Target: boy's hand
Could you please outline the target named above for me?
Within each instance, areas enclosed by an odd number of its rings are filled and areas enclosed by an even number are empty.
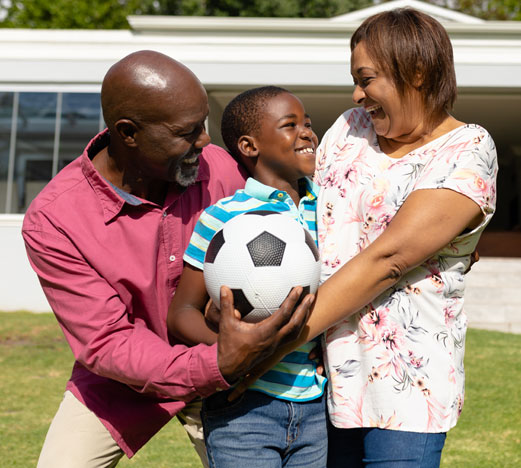
[[[204,316],[207,322],[211,329],[217,333],[219,332],[219,326],[221,315],[221,311],[213,301],[210,297],[205,307],[205,311]],[[241,320],[241,315],[239,311],[235,309],[234,311],[237,318]]]
[[[229,288],[222,286],[221,291],[221,306],[218,341],[218,364],[222,375],[229,382],[234,382],[239,378],[247,374],[249,370],[272,354],[281,344],[285,344],[294,340],[298,337],[307,319],[314,295],[307,295],[295,309],[302,292],[302,287],[293,288],[289,295],[278,310],[269,317],[258,323],[247,323],[242,321],[236,315],[233,304],[233,296]]]
[[[322,347],[321,343],[320,342],[315,344],[314,348],[309,352],[308,358],[311,360],[317,360],[316,371],[319,375],[324,375],[325,371],[324,367]]]

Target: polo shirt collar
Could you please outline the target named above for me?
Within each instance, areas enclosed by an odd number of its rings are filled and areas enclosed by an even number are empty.
[[[270,186],[264,184],[251,177],[247,179],[244,190],[246,194],[263,201],[279,200],[282,201],[286,199],[289,195],[284,191],[278,190]],[[306,196],[311,200],[317,199],[318,187],[309,177],[302,178],[304,179],[306,186]]]

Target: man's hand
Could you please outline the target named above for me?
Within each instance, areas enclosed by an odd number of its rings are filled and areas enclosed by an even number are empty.
[[[241,321],[234,312],[233,295],[229,288],[222,286],[221,291],[220,303],[221,307],[218,342],[218,364],[222,375],[229,382],[233,382],[245,374],[257,364],[273,353],[281,344],[285,344],[294,340],[298,337],[307,319],[314,296],[308,294],[294,310],[302,292],[302,287],[294,288],[280,307],[273,315],[262,321],[254,324]]]

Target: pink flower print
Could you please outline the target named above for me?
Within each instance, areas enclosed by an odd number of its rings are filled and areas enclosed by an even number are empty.
[[[387,308],[376,309],[371,307],[371,308],[368,312],[364,314],[361,320],[363,322],[373,326],[378,329],[387,328],[390,326],[388,315],[390,310]]]
[[[341,263],[341,262],[338,256],[334,256],[336,257],[331,260],[327,259],[324,261],[324,265],[333,269],[337,268]]]
[[[454,313],[453,306],[449,306],[444,309],[445,323],[448,327],[449,326],[453,323],[455,317]]]
[[[487,188],[487,184],[485,182],[483,178],[482,178],[478,175],[477,174],[474,178],[474,185],[477,187],[480,192],[484,192]]]
[[[333,205],[331,202],[327,202],[325,206],[325,211],[322,217],[323,224],[327,227],[329,224],[333,224],[334,220],[332,216],[333,212]]]
[[[368,304],[360,314],[360,319],[358,327],[359,334],[358,341],[368,346],[365,350],[370,350],[380,343],[382,338],[382,329],[387,329],[389,325],[388,314],[388,309],[377,310]]]
[[[388,226],[392,219],[392,217],[390,214],[386,213],[385,213],[378,218],[378,224],[379,224],[381,229],[383,230],[384,229]]]
[[[385,198],[383,194],[377,194],[372,197],[372,198],[369,203],[369,205],[370,209],[377,210],[383,205]]]
[[[450,366],[448,374],[448,381],[453,384],[456,383],[455,370],[454,366]]]
[[[462,412],[464,402],[464,398],[463,395],[459,394],[457,397],[457,406],[458,416],[460,416]]]
[[[338,143],[335,143],[335,149],[333,150],[335,155],[335,162],[344,161],[349,155],[350,151],[349,150],[355,145],[352,143],[343,143],[342,145]]]
[[[363,427],[364,423],[363,411],[363,407],[368,384],[366,383],[359,394],[354,396],[350,396],[346,398],[339,394],[340,399],[337,401],[343,401],[344,411],[336,412],[331,413],[331,418],[340,423],[342,427],[346,428],[357,427]],[[333,390],[334,397],[338,394]]]
[[[435,275],[439,275],[440,273],[440,268],[438,260],[434,258],[429,258],[425,263],[426,268],[428,269],[431,274]]]
[[[337,183],[338,173],[337,171],[330,171],[326,176],[324,179],[324,186],[327,187],[332,187],[336,186]]]
[[[375,219],[373,216],[369,215],[364,221],[362,227],[362,231],[367,234],[368,233],[369,233],[376,220]]]
[[[426,383],[423,377],[418,377],[413,381],[412,385],[420,390],[425,395],[429,394],[430,392],[426,386]]]
[[[376,427],[382,429],[393,429],[395,430],[400,428],[401,424],[397,422],[397,418],[395,412],[392,413],[394,414],[385,420],[383,416],[384,415],[380,415],[378,420],[376,421],[375,421],[370,418],[370,423],[368,424],[372,427]]]
[[[412,294],[419,295],[421,292],[420,288],[413,286],[409,283],[407,282],[406,286],[404,288],[407,294]]]
[[[382,377],[382,376],[378,368],[375,368],[373,365],[371,372],[368,376],[368,380],[371,384],[372,383],[376,380],[380,380]]]
[[[440,276],[436,274],[432,274],[427,276],[431,281],[436,288],[438,292],[441,292],[444,286],[443,280],[442,280],[441,276]]]
[[[419,357],[415,356],[413,352],[410,350],[409,349],[408,355],[410,364],[415,368],[421,368],[423,365],[423,357]]]
[[[403,330],[395,324],[390,324],[390,326],[381,332],[382,341],[389,350],[394,351],[399,350],[403,346],[404,342]]]

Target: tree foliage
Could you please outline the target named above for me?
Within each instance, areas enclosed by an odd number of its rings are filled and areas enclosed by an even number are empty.
[[[144,14],[218,16],[265,17],[331,17],[369,6],[383,1],[379,0],[73,0],[0,0],[0,11],[4,15],[0,22],[0,27],[66,29],[114,29],[129,28],[126,16]],[[430,3],[488,20],[521,20],[521,0],[423,0]]]
[[[329,17],[355,10],[372,4],[372,0],[203,0],[39,0],[0,0],[0,5],[4,11],[4,18],[0,23],[1,27],[66,29],[120,29],[129,27],[126,17],[130,15],[147,14],[178,15],[263,17]]]
[[[5,17],[0,23],[2,27],[63,29],[120,29],[129,27],[126,17],[131,14],[138,14],[145,13],[152,4],[152,0],[18,0],[2,1]]]
[[[464,13],[473,16],[487,20],[521,20],[521,0],[430,0],[426,0],[430,3]]]

